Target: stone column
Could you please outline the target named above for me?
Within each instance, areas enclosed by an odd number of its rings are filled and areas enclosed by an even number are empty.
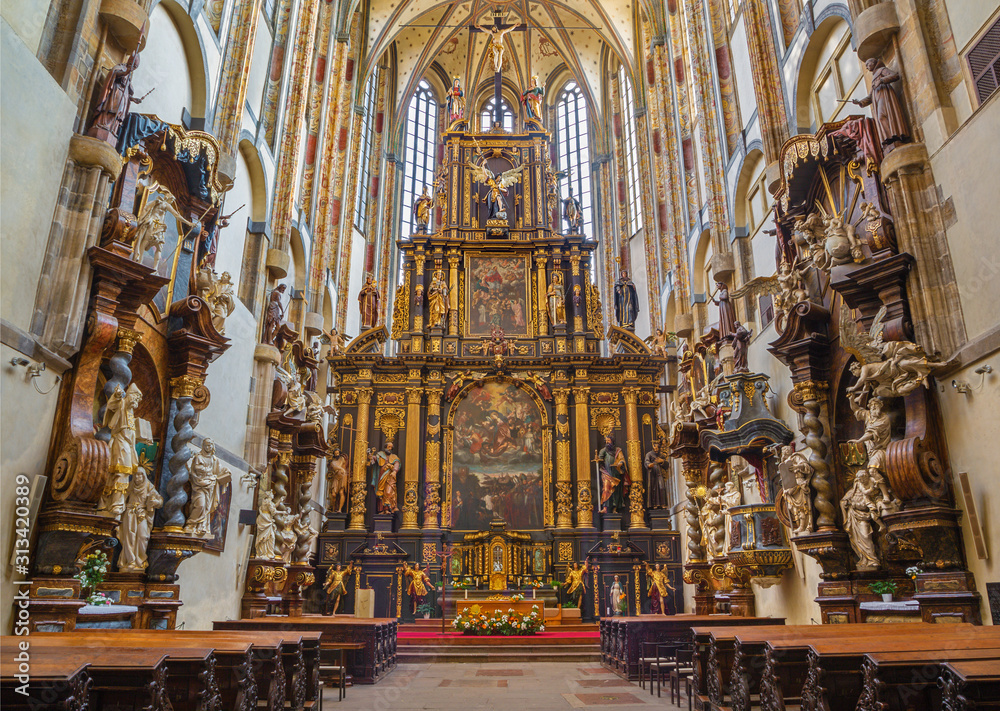
[[[273,383],[275,375],[275,368],[280,361],[280,353],[274,346],[262,343],[257,345],[254,354],[254,388],[251,394],[249,423],[244,451],[246,462],[263,472],[267,465],[268,429],[266,419],[271,407]]]
[[[543,255],[536,255],[537,283],[537,302],[539,335],[544,336],[548,335],[548,321],[546,301],[547,282],[546,277],[546,269],[547,257]]]
[[[438,388],[428,388],[426,392],[427,396],[427,432],[425,446],[425,486],[424,519],[423,528],[433,530],[439,528],[439,518],[441,511],[441,485],[440,481],[441,471],[440,459],[441,451],[441,400],[444,392]]]
[[[556,487],[556,529],[572,528],[572,485],[569,416],[568,406],[569,388],[561,388],[554,391],[555,409],[555,425]]]
[[[353,456],[353,466],[351,490],[349,530],[366,530],[365,523],[366,473],[368,461],[368,434],[370,414],[370,403],[373,393],[370,387],[358,388],[357,395],[358,399],[357,428]]]
[[[103,389],[103,398],[95,420],[102,425],[95,435],[95,439],[101,440],[111,442],[111,432],[103,423],[107,407],[107,403],[118,387],[125,391],[129,386],[132,380],[132,373],[129,367],[131,361],[134,348],[141,338],[141,334],[136,331],[119,326],[117,331],[118,343],[115,354],[109,359],[108,368],[110,372]]]
[[[402,515],[400,529],[419,529],[418,521],[419,477],[421,464],[420,447],[421,432],[420,421],[422,390],[419,386],[409,386],[407,390],[407,417],[403,499],[401,510]]]
[[[627,453],[630,481],[630,512],[631,516],[629,529],[645,529],[644,487],[642,480],[642,466],[640,432],[637,408],[638,395],[640,388],[636,386],[628,386],[623,389],[623,395],[626,405],[626,427]]]
[[[184,508],[189,499],[187,487],[189,477],[186,463],[193,457],[193,451],[189,445],[194,438],[195,432],[191,422],[196,415],[192,402],[195,390],[202,384],[200,379],[187,375],[182,375],[170,380],[171,398],[169,413],[167,438],[159,487],[159,492],[164,500],[164,505],[157,513],[157,526],[168,532],[182,533],[186,520]]]
[[[577,528],[593,528],[593,507],[591,481],[591,462],[589,450],[590,437],[589,422],[589,408],[588,404],[590,388],[585,386],[573,387],[575,419],[575,436],[577,467],[576,471],[577,487]]]

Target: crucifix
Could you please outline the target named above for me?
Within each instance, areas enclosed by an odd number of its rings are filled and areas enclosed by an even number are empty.
[[[493,26],[475,26],[469,29],[473,32],[483,32],[489,34],[487,49],[490,53],[495,72],[494,77],[494,125],[502,125],[503,120],[502,107],[501,76],[504,53],[503,39],[511,31],[527,29],[527,25],[506,25],[502,24],[503,11],[496,8],[491,11],[493,19]]]
[[[435,551],[433,555],[441,560],[441,600],[442,622],[442,635],[446,630],[445,623],[446,625],[445,599],[447,576],[447,566],[450,558],[457,553],[455,549],[451,544],[445,544],[440,551]]]

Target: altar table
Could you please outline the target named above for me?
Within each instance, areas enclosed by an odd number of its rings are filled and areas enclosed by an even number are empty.
[[[463,613],[467,609],[469,614],[484,614],[491,615],[495,611],[506,612],[512,609],[516,612],[525,615],[529,615],[533,607],[537,607],[538,616],[544,620],[544,601],[527,599],[516,601],[511,600],[503,601],[475,600],[455,600],[457,613]]]

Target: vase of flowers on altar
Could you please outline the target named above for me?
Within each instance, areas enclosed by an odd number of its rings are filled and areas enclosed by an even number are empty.
[[[533,606],[531,611],[527,614],[519,613],[510,608],[506,611],[498,610],[488,613],[472,613],[469,608],[463,608],[453,621],[452,626],[455,631],[468,635],[487,635],[520,636],[533,635],[546,629],[539,613],[537,606]]]
[[[112,604],[112,600],[102,593],[97,591],[97,586],[103,582],[110,562],[103,550],[87,555],[79,573],[74,577],[81,582],[82,591],[88,604],[96,606],[106,606]]]

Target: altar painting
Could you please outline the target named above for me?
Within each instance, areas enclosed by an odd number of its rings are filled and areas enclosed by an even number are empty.
[[[491,381],[480,387],[473,387],[459,404],[454,420],[451,527],[460,530],[486,530],[494,518],[502,518],[511,529],[541,529],[543,525],[543,484],[542,423],[538,409],[530,396],[514,384]]]
[[[467,316],[468,334],[472,336],[490,336],[494,328],[501,328],[507,336],[529,337],[531,333],[531,319],[528,256],[497,256],[473,255],[468,257],[467,271],[468,275]]]

